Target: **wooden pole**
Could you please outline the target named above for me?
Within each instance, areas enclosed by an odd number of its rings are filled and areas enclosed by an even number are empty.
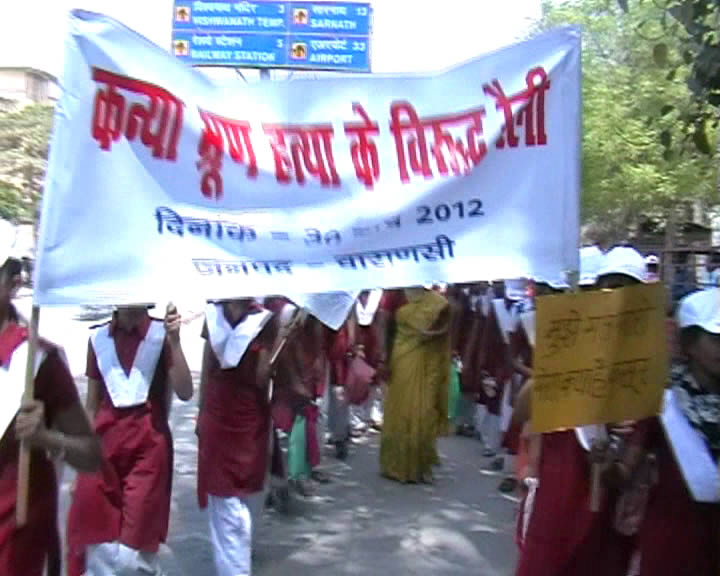
[[[601,503],[602,491],[601,474],[602,470],[600,464],[594,462],[591,466],[591,501],[590,506],[591,512],[596,513],[600,511]]]
[[[20,448],[18,469],[16,515],[16,526],[21,527],[26,525],[29,499],[29,487],[31,452],[30,446],[26,442],[22,442]],[[38,336],[39,320],[39,307],[33,305],[29,328],[27,360],[25,379],[24,401],[33,400],[34,394],[35,360]]]

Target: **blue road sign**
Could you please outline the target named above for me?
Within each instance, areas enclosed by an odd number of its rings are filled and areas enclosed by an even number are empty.
[[[271,68],[317,69],[362,72],[370,71],[371,8],[369,3],[351,2],[284,2],[269,0],[250,2],[175,0],[173,19],[172,53],[192,65]]]

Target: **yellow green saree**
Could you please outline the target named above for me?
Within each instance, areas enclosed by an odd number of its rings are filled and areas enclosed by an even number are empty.
[[[435,444],[437,436],[447,433],[448,393],[450,366],[449,321],[450,315],[448,302],[443,296],[431,291],[407,290],[406,295],[409,302],[395,312],[396,330],[390,362],[391,373],[385,404],[385,412],[381,443],[380,460],[381,474],[401,482],[414,482],[427,481],[431,478],[432,466],[438,462]]]

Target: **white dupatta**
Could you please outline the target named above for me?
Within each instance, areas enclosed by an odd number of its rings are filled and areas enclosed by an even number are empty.
[[[579,443],[586,452],[590,452],[595,441],[605,442],[609,439],[606,426],[602,424],[598,425],[590,425],[579,427],[575,429],[576,436]]]
[[[153,319],[145,337],[140,344],[137,351],[129,374],[126,374],[120,363],[117,353],[114,340],[110,334],[110,325],[107,324],[95,330],[91,336],[91,342],[96,356],[98,367],[103,377],[106,389],[115,408],[126,408],[140,405],[146,402],[158,362],[163,349],[166,334],[164,323]]]
[[[0,389],[2,393],[2,400],[0,404],[0,430],[3,436],[12,422],[21,406],[25,388],[25,377],[27,366],[27,358],[29,346],[26,340],[13,351],[8,367],[0,366]],[[36,377],[39,369],[46,357],[46,352],[38,345],[35,355],[34,377]]]
[[[482,315],[487,318],[489,314],[492,301],[492,298],[489,291],[481,296],[480,303]]]
[[[367,302],[364,306],[359,299],[359,297],[355,308],[357,321],[360,326],[371,326],[380,303],[384,291],[380,289],[375,289],[369,293]]]
[[[252,342],[260,333],[272,316],[271,311],[263,310],[248,314],[246,318],[234,328],[230,324],[225,317],[222,304],[210,304],[206,310],[206,320],[210,344],[219,362],[222,369],[228,369],[235,368],[240,362]]]
[[[529,310],[529,311],[521,313],[520,317],[520,321],[527,337],[527,338],[530,345],[534,350],[535,346],[535,310]]]
[[[706,503],[720,503],[720,480],[717,463],[712,456],[704,440],[692,426],[678,406],[672,390],[665,390],[665,404],[661,419],[665,434],[677,464],[682,474],[691,497],[697,502]]]
[[[502,335],[503,340],[506,345],[509,345],[510,341],[510,335],[515,328],[516,320],[514,306],[509,310],[506,307],[504,299],[494,299],[492,302],[496,319]]]

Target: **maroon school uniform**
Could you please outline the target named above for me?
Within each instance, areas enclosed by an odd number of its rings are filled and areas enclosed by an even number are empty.
[[[717,576],[720,572],[720,503],[698,503],[692,498],[662,426],[659,421],[655,419],[650,436],[649,447],[656,454],[658,470],[657,477],[658,483],[653,487],[638,538],[640,554],[640,576]]]
[[[511,358],[517,359],[520,363],[529,368],[533,367],[533,350],[534,334],[528,334],[529,329],[534,331],[534,317],[535,311],[531,310],[521,314],[516,328],[513,332],[510,338],[510,352]],[[503,447],[507,449],[510,454],[517,454],[519,449],[520,442],[520,438],[522,431],[522,423],[518,423],[509,427],[504,436],[503,443]],[[527,377],[516,374],[517,383],[514,382],[513,398],[516,396],[522,386],[527,381]]]
[[[494,394],[488,395],[484,389],[482,393],[483,402],[487,407],[489,413],[499,416],[501,413],[504,388],[512,376],[512,368],[508,362],[509,352],[509,343],[503,334],[504,324],[498,317],[498,307],[504,306],[508,316],[513,315],[504,300],[495,300],[491,308],[484,333],[483,352],[484,356],[480,368],[489,374],[496,382],[497,387]]]
[[[101,471],[95,474],[79,476],[68,519],[68,545],[71,555],[82,555],[88,545],[117,541],[133,549],[154,553],[167,538],[170,507],[173,458],[172,439],[168,421],[168,411],[170,399],[167,377],[171,357],[165,342],[155,366],[146,401],[139,405],[118,408],[114,406],[98,364],[93,343],[88,346],[87,377],[101,383],[103,392],[94,421],[94,428],[102,443],[104,459]],[[130,374],[141,345],[146,338],[153,322],[161,322],[147,317],[136,327],[128,332],[113,320],[108,327],[108,333],[113,342],[119,364],[126,375]]]
[[[511,357],[516,358],[522,364],[528,368],[532,369],[533,364],[534,336],[528,334],[528,330],[534,330],[534,321],[525,321],[525,319],[535,315],[535,311],[531,310],[521,314],[517,327],[513,332],[510,338],[510,351]],[[527,377],[523,376],[520,383],[523,384],[527,381]]]
[[[605,507],[598,514],[590,511],[590,469],[585,452],[578,441],[574,429],[542,435],[543,446],[539,470],[539,486],[535,495],[535,500],[519,559],[516,576],[610,576],[605,565],[607,541],[612,519],[609,507]]]
[[[56,471],[43,450],[36,450],[32,452],[27,524],[19,530],[15,524],[19,447],[15,436],[13,420],[5,431],[0,442],[0,574],[7,576],[42,576],[49,556],[56,551],[58,534],[57,525],[58,493]],[[73,379],[58,350],[47,343],[42,342],[39,348],[45,356],[35,376],[35,398],[43,403],[45,408],[46,425],[50,426],[57,415],[80,402]],[[13,355],[20,345],[27,340],[27,329],[12,321],[0,335],[0,362],[6,370],[12,363],[12,373],[19,374],[24,389],[25,359],[20,359],[21,366],[15,371]]]
[[[277,332],[277,325],[270,319],[250,344],[235,368],[222,368],[216,354],[212,354],[208,368],[203,407],[199,420],[198,489],[198,497],[201,508],[207,506],[208,495],[224,498],[245,497],[262,490],[268,469],[271,425],[271,413],[267,386],[258,385],[257,374],[259,355],[263,350],[271,351]],[[206,340],[209,336],[206,323],[202,335]],[[249,313],[263,313],[263,309],[255,308]]]
[[[483,343],[490,308],[485,308],[488,304],[486,294],[476,302],[475,309],[470,308],[469,317],[470,325],[469,334],[462,348],[463,360],[463,372],[461,380],[462,390],[464,394],[472,395],[481,400],[483,396],[481,370],[485,357]]]
[[[538,475],[539,482],[525,536],[522,541],[516,576],[626,576],[632,548],[632,537],[622,536],[614,529],[619,495],[616,491],[603,490],[599,512],[591,512],[591,469],[587,452],[580,444],[576,431],[572,429],[542,435],[542,447]],[[635,423],[632,432],[625,438],[626,446],[641,446],[645,444],[648,430],[648,420]]]

